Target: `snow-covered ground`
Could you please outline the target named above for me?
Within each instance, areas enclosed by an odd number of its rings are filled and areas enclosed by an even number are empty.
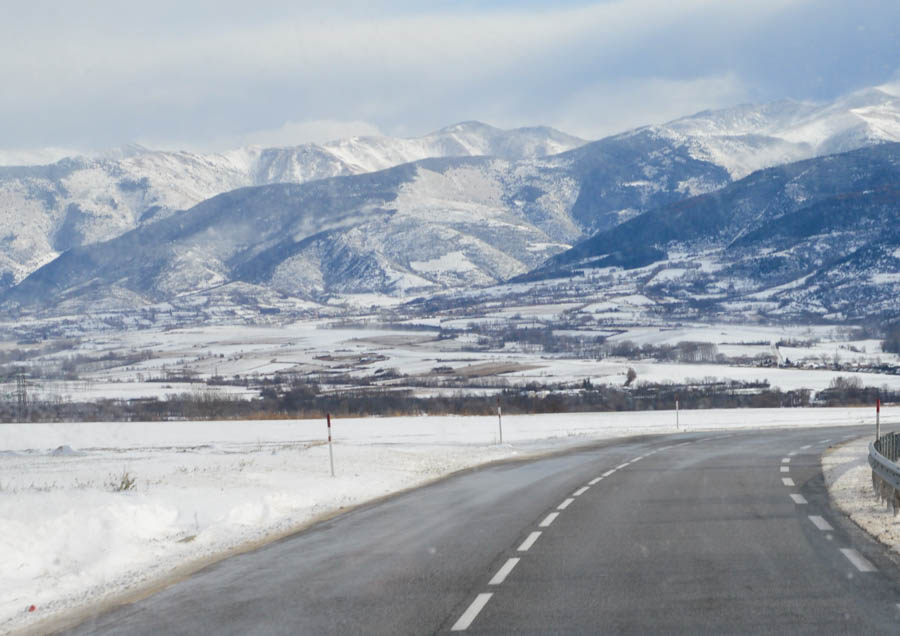
[[[0,425],[0,609],[0,634],[107,599],[135,593],[208,561],[286,533],[360,503],[427,482],[466,467],[502,459],[519,458],[624,435],[676,432],[673,411],[509,416],[502,418],[504,444],[498,444],[497,417],[412,417],[335,420],[333,425],[335,477],[331,478],[324,421],[263,421],[33,424]],[[767,427],[872,424],[869,408],[681,411],[681,430],[712,430]],[[121,489],[132,478],[134,488]]]
[[[586,378],[596,385],[623,386],[629,367],[637,372],[637,383],[680,383],[709,379],[763,382],[786,391],[805,388],[816,392],[826,388],[839,376],[856,378],[864,385],[900,391],[900,375],[879,374],[857,370],[883,364],[900,365],[898,355],[882,352],[878,340],[855,340],[841,328],[821,326],[775,326],[696,324],[676,328],[634,327],[617,331],[559,330],[559,334],[588,341],[599,335],[609,336],[612,345],[628,340],[636,346],[676,345],[684,341],[710,343],[728,357],[750,359],[762,354],[804,365],[804,369],[718,364],[686,364],[621,358],[579,359],[524,350],[513,342],[498,350],[472,350],[476,336],[468,334],[442,339],[436,331],[415,331],[380,328],[325,328],[327,320],[304,320],[278,326],[208,326],[188,328],[108,331],[86,336],[63,349],[28,359],[28,365],[53,367],[74,356],[100,360],[94,367],[89,364],[78,370],[78,381],[29,379],[28,393],[35,399],[49,402],[105,399],[166,398],[173,395],[198,392],[244,399],[256,396],[257,391],[238,386],[204,384],[209,377],[271,377],[277,373],[298,375],[344,373],[357,377],[377,377],[377,372],[391,369],[414,378],[410,386],[422,387],[421,379],[436,381],[432,369],[439,367],[467,375],[467,366],[497,363],[497,373],[478,373],[499,380],[494,385],[559,384],[580,385]],[[565,304],[549,304],[530,308],[533,315],[554,316],[571,307]],[[15,382],[0,383],[0,398],[13,399]],[[15,342],[0,342],[0,353],[23,347]],[[451,319],[444,322],[461,328],[466,321]],[[518,306],[514,313],[532,317]],[[195,383],[182,382],[185,377],[195,378]],[[842,370],[833,370],[836,362],[844,366]],[[433,327],[443,323],[438,319],[432,319]],[[478,385],[470,391],[485,392]]]
[[[900,525],[893,513],[880,502],[874,492],[872,484],[872,471],[868,463],[868,445],[873,437],[867,436],[829,450],[822,458],[823,471],[828,489],[832,499],[844,513],[870,534],[896,552],[900,552]]]

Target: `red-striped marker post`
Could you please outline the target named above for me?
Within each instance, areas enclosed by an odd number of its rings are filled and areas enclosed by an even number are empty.
[[[328,438],[329,455],[331,476],[334,477],[335,475],[334,469],[333,454],[332,445],[331,422],[331,417],[329,412],[326,416],[327,420]]]
[[[876,399],[876,441],[880,436],[880,408],[881,404],[880,399]]]

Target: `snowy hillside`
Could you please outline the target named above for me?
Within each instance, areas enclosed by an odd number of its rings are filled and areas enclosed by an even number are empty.
[[[445,289],[488,285],[522,274],[589,234],[596,218],[610,224],[621,221],[622,209],[634,214],[679,200],[695,191],[708,192],[729,183],[722,168],[690,158],[686,150],[644,130],[616,143],[595,142],[551,158],[515,161],[489,157],[427,159],[378,172],[293,184],[279,184],[240,189],[214,197],[187,211],[141,227],[108,242],[72,248],[1,296],[5,309],[46,308],[63,303],[75,313],[114,297],[118,306],[133,307],[242,282],[295,298],[323,301],[333,294],[371,294],[414,295]]]
[[[607,275],[628,286],[628,293],[644,295],[654,307],[708,317],[744,315],[806,317],[812,315],[839,320],[897,316],[900,287],[900,241],[896,221],[900,188],[900,143],[887,143],[759,171],[718,191],[660,207],[597,235],[554,257],[522,281],[588,275]]]
[[[885,85],[852,93],[829,103],[816,104],[787,100],[761,105],[744,105],[716,111],[706,111],[670,122],[657,128],[661,134],[669,134],[691,145],[696,156],[725,167],[734,178],[740,178],[756,170],[813,157],[850,151],[875,143],[900,141],[900,85]]]
[[[699,113],[664,125],[647,127],[588,143],[545,127],[505,131],[475,122],[461,123],[417,139],[366,137],[289,148],[247,149],[212,155],[154,151],[132,146],[107,159],[68,159],[49,166],[0,169],[0,221],[6,229],[0,240],[0,300],[6,310],[60,306],[76,312],[88,306],[129,307],[243,285],[234,297],[268,298],[321,302],[336,294],[382,294],[406,296],[489,285],[523,274],[582,240],[623,227],[601,254],[605,264],[640,268],[673,252],[672,240],[649,240],[636,249],[633,239],[646,233],[644,213],[661,209],[654,232],[668,228],[677,203],[728,186],[738,177],[758,175],[733,212],[756,214],[754,224],[728,226],[732,240],[759,229],[758,222],[780,223],[778,215],[812,205],[823,184],[792,177],[777,192],[760,185],[757,169],[849,150],[886,145],[900,137],[900,91],[886,85],[854,93],[826,105],[788,101]],[[826,297],[836,274],[821,269],[841,252],[839,241],[825,245],[804,235],[806,250],[827,249],[828,259],[802,258],[803,266],[816,267],[819,292],[797,312],[840,313]],[[855,279],[874,262],[892,262],[886,247],[841,264],[840,286],[851,297]],[[733,260],[737,242],[718,266],[754,292],[791,282],[789,266],[777,276],[749,283]],[[848,167],[861,184],[879,162],[864,154]],[[866,210],[887,210],[883,201],[862,197],[861,218],[870,218]],[[891,267],[879,272],[876,288],[895,274]],[[564,262],[557,259],[541,270],[540,277]],[[701,238],[723,249],[722,236]],[[760,242],[745,253],[771,247]],[[854,185],[845,194],[863,194]],[[310,187],[284,188],[286,182]],[[707,229],[720,227],[706,218]]]
[[[321,144],[308,144],[286,148],[247,148],[216,154],[153,151],[139,146],[127,146],[100,159],[70,158],[48,166],[0,167],[0,226],[6,228],[0,239],[0,289],[11,285],[71,247],[108,240],[134,228],[191,207],[218,194],[241,187],[274,183],[298,183],[325,178],[370,172],[429,157],[491,155],[514,160],[558,153],[581,145],[584,141],[549,128],[528,128],[505,131],[475,121],[452,126],[420,138],[358,137]]]

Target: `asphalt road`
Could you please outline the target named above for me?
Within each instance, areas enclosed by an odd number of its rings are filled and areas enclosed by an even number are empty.
[[[444,632],[541,634],[666,633],[815,633],[900,633],[900,569],[893,556],[830,507],[818,460],[828,445],[862,434],[859,427],[659,436],[618,441],[546,459],[485,467],[351,512],[259,550],[222,561],[146,599],[89,619],[67,634],[425,634]]]

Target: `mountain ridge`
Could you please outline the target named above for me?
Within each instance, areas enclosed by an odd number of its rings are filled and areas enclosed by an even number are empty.
[[[884,144],[758,171],[721,189],[654,209],[609,230],[602,231],[548,260],[544,265],[510,282],[523,282],[573,276],[586,270],[633,272],[634,292],[673,299],[700,299],[706,307],[761,300],[773,313],[839,315],[858,318],[866,314],[889,314],[900,308],[897,301],[900,261],[895,254],[900,235],[896,227],[896,211],[900,203],[900,142]],[[684,275],[668,276],[663,280],[641,277],[660,266],[682,270]],[[853,304],[861,298],[866,304]]]
[[[585,141],[550,128],[535,128],[504,130],[487,125],[457,124],[419,138],[360,137],[319,144],[308,144],[279,148],[244,148],[223,153],[200,154],[181,151],[155,151],[134,144],[112,154],[119,158],[70,157],[45,166],[0,166],[0,225],[10,229],[0,240],[0,275],[7,285],[17,282],[70,247],[107,240],[146,223],[164,218],[223,192],[247,186],[286,182],[300,183],[317,179],[376,171],[428,157],[490,152],[515,158],[526,158],[569,149]]]

